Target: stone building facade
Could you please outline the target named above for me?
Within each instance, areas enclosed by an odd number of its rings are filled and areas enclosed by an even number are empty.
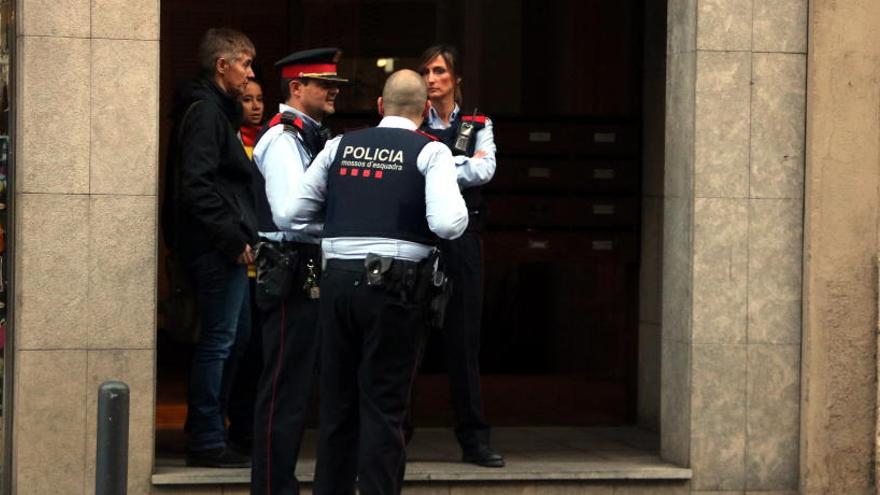
[[[880,45],[880,4],[867,0],[668,0],[665,55],[646,65],[646,95],[666,94],[662,128],[654,128],[653,150],[663,150],[664,173],[644,176],[641,337],[643,369],[658,369],[659,380],[643,372],[642,386],[653,383],[639,399],[643,422],[659,424],[662,458],[693,471],[691,481],[586,482],[551,485],[429,485],[414,487],[411,493],[756,494],[866,494],[875,492],[877,389],[878,227],[880,223]],[[244,486],[158,488],[152,486],[154,434],[159,90],[159,0],[18,0],[15,114],[15,315],[13,423],[10,465],[13,494],[90,493],[94,484],[95,401],[98,383],[118,378],[132,386],[129,493],[246,494]]]

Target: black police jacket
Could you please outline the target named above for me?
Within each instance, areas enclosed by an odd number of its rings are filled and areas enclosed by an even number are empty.
[[[216,249],[232,262],[243,252],[246,244],[254,244],[257,239],[257,223],[252,189],[253,167],[237,135],[241,117],[241,107],[237,100],[224,94],[213,82],[206,79],[198,79],[181,88],[176,95],[172,115],[174,126],[166,164],[165,190],[162,217],[166,245],[187,259]]]

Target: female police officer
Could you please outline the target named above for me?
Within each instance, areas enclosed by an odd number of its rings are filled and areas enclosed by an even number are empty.
[[[463,461],[489,467],[504,467],[504,459],[489,446],[489,428],[481,409],[479,360],[480,330],[482,314],[482,258],[480,234],[485,224],[485,211],[480,188],[492,179],[496,165],[492,122],[485,115],[463,115],[459,105],[461,101],[459,58],[455,49],[447,44],[429,47],[421,56],[420,71],[426,83],[431,107],[421,129],[436,136],[449,147],[455,157],[458,182],[468,209],[469,219],[467,232],[459,238],[442,242],[441,248],[452,288],[443,330],[446,357],[456,421],[455,432],[463,452]]]

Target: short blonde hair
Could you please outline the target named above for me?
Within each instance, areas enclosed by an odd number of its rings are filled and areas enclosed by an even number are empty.
[[[207,77],[214,74],[216,61],[220,58],[225,58],[231,61],[243,55],[256,56],[255,47],[249,38],[243,32],[228,28],[211,28],[205,34],[200,42],[199,53],[200,72]]]

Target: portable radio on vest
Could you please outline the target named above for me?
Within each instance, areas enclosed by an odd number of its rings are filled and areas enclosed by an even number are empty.
[[[473,138],[475,131],[474,132],[475,127],[472,121],[462,121],[454,143],[454,150],[462,153],[467,154],[469,150],[470,144]],[[474,113],[474,118],[476,118],[477,112],[475,108]]]

